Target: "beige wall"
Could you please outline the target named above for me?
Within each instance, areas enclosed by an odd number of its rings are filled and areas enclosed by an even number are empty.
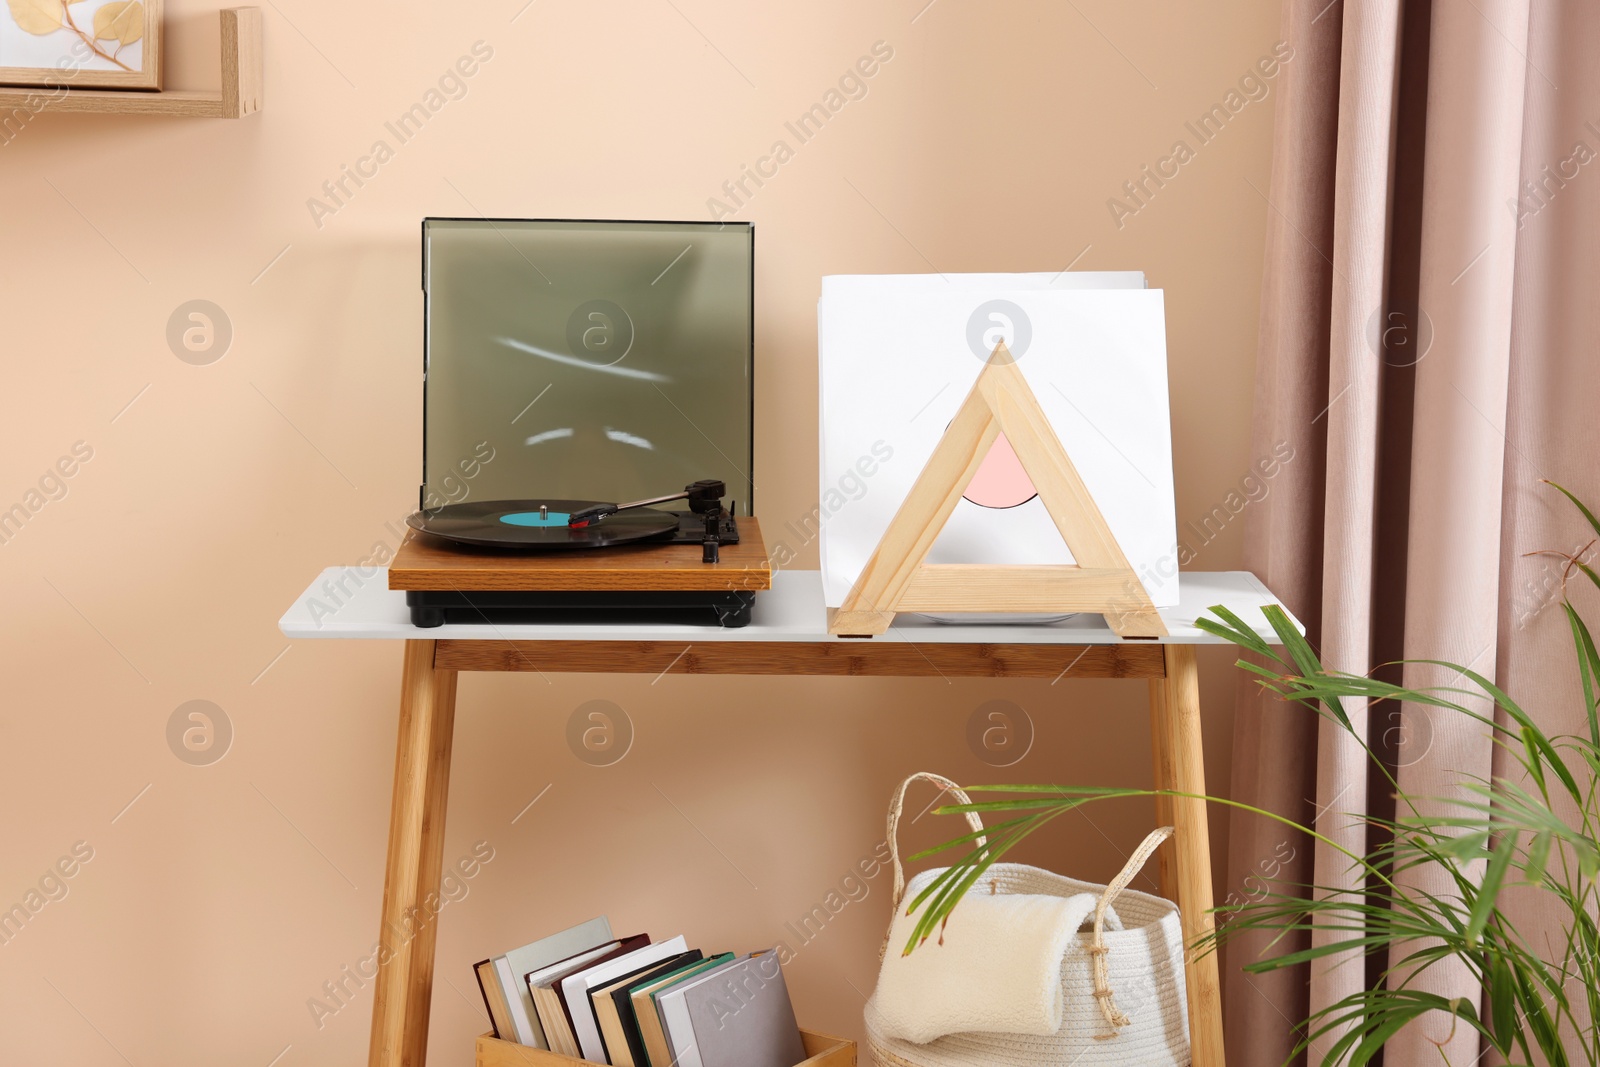
[[[758,512],[775,527],[815,504],[815,301],[822,273],[1063,269],[1141,269],[1167,293],[1179,522],[1201,518],[1248,472],[1247,442],[1272,100],[1250,103],[1209,146],[1182,126],[1219,102],[1278,40],[1275,2],[1001,3],[909,0],[772,5],[713,0],[435,4],[268,4],[266,111],[240,123],[44,115],[0,148],[0,509],[20,501],[77,441],[93,455],[1,550],[0,907],[19,902],[78,841],[94,855],[0,952],[0,1062],[99,1064],[353,1064],[365,1057],[371,986],[318,1027],[306,1002],[368,952],[376,932],[395,732],[399,647],[284,641],[275,620],[321,566],[365,557],[415,499],[419,451],[418,219],[427,214],[691,219],[879,40],[895,52],[867,86],[738,213],[758,224]],[[463,680],[446,859],[487,840],[495,853],[443,914],[432,1042],[434,1063],[465,1064],[482,1021],[472,961],[602,911],[622,928],[741,950],[776,941],[875,847],[891,783],[924,767],[970,782],[1043,779],[1140,784],[1149,780],[1142,684],[471,676]],[[788,975],[803,1023],[855,1036],[885,922],[886,876],[799,951]],[[1151,811],[1130,806],[1067,821],[1028,857],[1083,876],[1107,877],[1151,823]],[[609,769],[580,764],[563,740],[567,715],[593,697],[616,701],[636,724],[634,750]],[[985,766],[966,746],[968,715],[993,698],[1026,707],[1038,729],[1032,754],[1007,771]],[[206,4],[171,0],[169,85],[214,85],[215,20]],[[169,314],[196,297],[224,307],[235,333],[227,357],[207,367],[181,363],[164,339]],[[167,718],[191,698],[217,702],[237,733],[223,761],[192,767],[168,749]],[[409,144],[384,129],[481,40],[494,54]],[[1150,203],[1118,228],[1105,202],[1182,137],[1199,151]],[[1231,656],[1203,656],[1212,783],[1227,782]],[[315,221],[306,201],[384,137],[396,154],[339,212]],[[1241,523],[1235,519],[1191,566],[1237,566]]]

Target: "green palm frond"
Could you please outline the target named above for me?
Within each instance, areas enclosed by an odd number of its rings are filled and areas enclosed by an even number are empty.
[[[1209,953],[1247,931],[1266,935],[1266,951],[1242,969],[1259,974],[1318,962],[1379,960],[1381,981],[1307,1017],[1296,1054],[1315,1049],[1321,1064],[1367,1065],[1389,1039],[1414,1020],[1440,1013],[1475,1033],[1507,1063],[1600,1066],[1600,885],[1600,648],[1564,588],[1567,578],[1586,579],[1600,590],[1600,574],[1583,559],[1586,549],[1565,559],[1562,599],[1582,694],[1587,736],[1548,734],[1531,714],[1489,679],[1466,667],[1441,661],[1416,661],[1456,679],[1451,685],[1415,687],[1330,670],[1281,608],[1263,608],[1271,642],[1234,613],[1218,606],[1197,625],[1253,656],[1236,664],[1269,693],[1307,708],[1349,733],[1396,796],[1394,817],[1356,816],[1377,843],[1358,853],[1290,818],[1224,798],[1200,798],[1273,821],[1324,846],[1344,864],[1346,887],[1271,883],[1267,890],[1215,910],[1216,926],[1191,947]],[[911,857],[918,860],[949,852],[960,857],[907,904],[908,914],[924,909],[904,952],[912,952],[946,921],[962,896],[995,863],[1056,818],[1087,806],[1140,798],[1185,796],[1165,790],[1050,785],[968,786],[982,800],[937,808],[940,813],[976,813],[1003,821]],[[1486,780],[1463,776],[1451,798],[1408,795],[1346,711],[1388,702],[1438,709],[1482,730],[1505,757],[1507,772]],[[1417,987],[1417,977],[1442,964],[1463,965],[1484,988],[1484,1005],[1439,997]],[[1530,941],[1507,910],[1510,890],[1534,895],[1541,914],[1558,916]],[[1600,542],[1600,518],[1571,492],[1555,486],[1576,506]]]

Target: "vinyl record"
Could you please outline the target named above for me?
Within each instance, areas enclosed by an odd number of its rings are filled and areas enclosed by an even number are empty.
[[[566,526],[569,514],[597,503],[581,500],[496,500],[459,503],[413,513],[406,524],[420,532],[452,542],[479,547],[542,551],[609,547],[667,537],[676,532],[680,523],[675,515],[652,509],[634,509],[618,513],[579,529]]]

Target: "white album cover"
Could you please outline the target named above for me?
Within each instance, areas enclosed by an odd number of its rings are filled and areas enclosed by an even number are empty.
[[[980,373],[996,341],[1003,338],[1048,419],[1156,607],[1178,604],[1177,545],[1162,291],[1146,289],[1140,272],[1085,272],[1060,274],[825,276],[819,306],[821,449],[821,563],[828,607],[840,606]],[[991,450],[928,556],[929,563],[1052,564],[1074,560],[1004,437]]]

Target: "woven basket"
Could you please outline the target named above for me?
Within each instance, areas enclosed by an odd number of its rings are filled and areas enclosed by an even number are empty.
[[[1057,1034],[1042,1036],[999,1033],[956,1033],[922,1045],[883,1035],[872,1001],[865,1014],[869,1050],[882,1067],[1185,1067],[1190,1063],[1182,929],[1176,905],[1160,897],[1127,889],[1126,885],[1171,831],[1168,827],[1149,835],[1110,886],[1076,880],[1022,864],[996,863],[968,892],[1070,896],[1089,892],[1100,896],[1094,931],[1082,933],[1062,959],[1064,1022]],[[905,885],[896,832],[907,788],[917,780],[927,780],[951,792],[964,805],[972,802],[958,786],[941,776],[925,773],[910,776],[900,787],[889,810],[888,833],[894,876],[893,908],[924,889],[942,870],[925,871]],[[1107,929],[1107,916],[1113,900],[1123,929]],[[966,813],[974,832],[984,828],[976,813]]]

